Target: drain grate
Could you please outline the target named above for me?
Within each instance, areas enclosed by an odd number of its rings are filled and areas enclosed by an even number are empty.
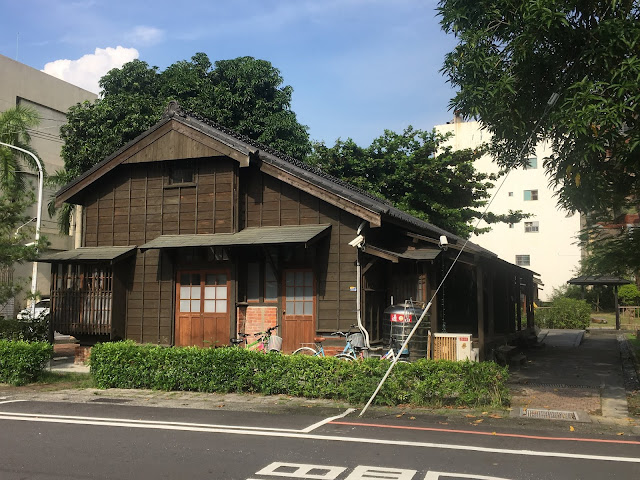
[[[559,383],[548,383],[536,382],[520,381],[515,382],[510,382],[514,385],[524,386],[541,387],[564,388],[590,389],[599,389],[603,386],[587,385],[574,385]]]
[[[545,409],[534,409],[529,408],[525,409],[521,409],[521,416],[528,418],[544,419],[555,420],[577,420],[578,417],[576,413],[577,412],[569,411],[549,410]]]

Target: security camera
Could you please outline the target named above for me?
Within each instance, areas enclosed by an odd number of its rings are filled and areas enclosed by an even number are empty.
[[[449,243],[447,238],[445,235],[441,235],[439,239],[438,245],[441,249],[446,250],[447,250],[448,244]]]
[[[365,238],[361,235],[359,235],[351,241],[349,243],[350,246],[357,248],[361,247],[364,243]]]

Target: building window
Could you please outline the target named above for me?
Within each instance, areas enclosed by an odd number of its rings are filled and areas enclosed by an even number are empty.
[[[534,201],[538,200],[538,190],[525,190],[524,193],[524,200],[527,201]]]
[[[252,302],[260,302],[260,263],[249,263],[247,270],[247,301]]]
[[[513,197],[513,192],[508,192],[508,196],[511,197]]]
[[[277,296],[278,292],[277,279],[271,264],[267,263],[264,264],[264,270],[261,270],[261,264],[257,262],[252,262],[247,264],[247,302],[274,302],[278,300]],[[262,274],[264,271],[264,277]]]
[[[265,302],[273,302],[277,301],[277,279],[273,268],[270,263],[265,263],[265,279],[264,296]]]
[[[516,265],[521,266],[530,266],[530,255],[516,255]]]
[[[167,174],[168,178],[168,185],[194,184],[195,180],[195,168],[193,162],[188,160],[183,160],[179,161],[169,163]]]
[[[524,169],[537,169],[537,159],[536,157],[532,157],[527,159]]]
[[[525,232],[528,233],[535,233],[539,232],[539,223],[538,221],[535,221],[531,222],[526,222],[524,223],[525,227]]]

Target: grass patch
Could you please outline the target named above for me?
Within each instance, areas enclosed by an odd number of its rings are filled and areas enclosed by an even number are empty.
[[[96,386],[92,376],[88,373],[62,372],[45,371],[37,382],[37,384],[55,386],[61,384],[65,384],[64,388],[95,388]]]
[[[631,393],[627,395],[628,408],[630,416],[635,417],[640,417],[640,391],[636,391]],[[631,347],[635,353],[635,364],[636,372],[640,372],[640,340],[633,334],[628,334],[627,337],[629,343]]]

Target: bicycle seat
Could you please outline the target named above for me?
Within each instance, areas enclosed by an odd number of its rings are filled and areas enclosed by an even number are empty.
[[[314,342],[319,343],[321,343],[327,340],[326,339],[325,337],[314,337]]]
[[[238,345],[242,343],[244,343],[244,339],[233,339],[233,338],[229,341],[234,345]]]

